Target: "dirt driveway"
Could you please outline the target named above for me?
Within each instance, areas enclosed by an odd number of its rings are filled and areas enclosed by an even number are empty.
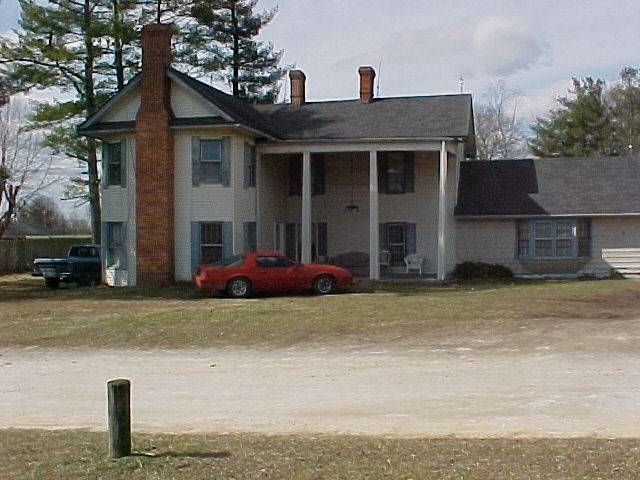
[[[554,340],[547,336],[526,337],[528,348],[491,342],[489,337],[468,338],[455,344],[364,346],[303,347],[286,349],[142,350],[46,350],[35,348],[0,350],[0,427],[67,428],[84,427],[105,429],[106,381],[123,376],[132,380],[134,430],[143,431],[248,431],[273,433],[296,432],[341,432],[395,435],[522,436],[640,436],[640,350],[629,346],[638,344],[640,320],[613,320],[589,333],[576,322],[554,331]],[[576,342],[578,331],[584,336]],[[590,336],[595,342],[583,341]]]

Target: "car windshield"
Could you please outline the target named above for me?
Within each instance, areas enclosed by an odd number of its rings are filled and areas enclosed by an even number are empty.
[[[217,262],[212,263],[211,266],[220,268],[225,267],[233,267],[241,265],[243,263],[245,256],[243,255],[233,255],[235,256],[228,257],[224,259]]]

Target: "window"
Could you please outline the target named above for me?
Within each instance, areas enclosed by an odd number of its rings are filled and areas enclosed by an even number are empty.
[[[256,160],[255,147],[245,142],[244,147],[244,188],[252,188],[256,186]]]
[[[200,140],[200,181],[206,183],[216,183],[220,182],[221,167],[222,159],[222,140]]]
[[[311,157],[311,195],[325,195],[325,160],[322,155],[312,154]],[[289,196],[302,196],[302,173],[303,166],[302,159],[297,156],[289,159]]]
[[[391,264],[402,264],[406,255],[405,250],[405,226],[402,222],[397,224],[387,224],[388,245],[388,249],[391,254]]]
[[[416,253],[416,243],[417,239],[416,230],[416,223],[391,222],[380,224],[380,228],[379,247],[380,251],[390,251],[390,265],[399,266],[404,265],[404,258],[410,254]]]
[[[378,187],[380,193],[391,194],[396,194],[413,193],[415,189],[414,183],[415,171],[415,165],[413,152],[382,152],[379,154],[378,175]]]
[[[126,166],[123,160],[126,151],[125,140],[109,143],[103,143],[102,153],[103,171],[103,187],[106,187],[114,185],[125,186]]]
[[[301,223],[288,223],[284,225],[284,254],[290,258],[300,261],[301,257],[302,244],[301,239]],[[311,253],[313,262],[317,262],[320,257],[326,257],[328,252],[328,245],[327,222],[313,222],[311,226]]]
[[[517,229],[517,256],[524,258],[576,258],[590,256],[590,219],[557,219],[559,220],[525,221],[518,222]]]
[[[244,232],[244,252],[252,252],[256,251],[257,247],[257,239],[256,222],[244,222],[243,226]]]
[[[200,263],[205,264],[212,264],[221,261],[223,258],[223,245],[222,222],[202,222],[200,225]]]
[[[107,267],[126,268],[125,234],[124,222],[108,222],[106,226],[107,242],[107,254],[105,262]]]

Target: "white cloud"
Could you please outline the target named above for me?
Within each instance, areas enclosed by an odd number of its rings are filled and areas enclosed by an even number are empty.
[[[489,75],[499,77],[506,77],[522,70],[527,70],[533,67],[547,55],[549,51],[548,43],[534,34],[524,23],[512,17],[500,16],[494,16],[482,20],[473,34],[473,58],[478,70]]]

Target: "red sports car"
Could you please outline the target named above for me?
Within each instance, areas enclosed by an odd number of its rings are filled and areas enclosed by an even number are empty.
[[[276,252],[254,252],[233,256],[211,265],[200,265],[193,274],[193,282],[201,290],[211,292],[225,292],[230,296],[236,298],[244,298],[249,296],[254,292],[270,292],[312,289],[316,294],[323,295],[331,293],[337,289],[353,282],[352,274],[347,270],[332,265],[310,264],[304,264],[298,263]]]

